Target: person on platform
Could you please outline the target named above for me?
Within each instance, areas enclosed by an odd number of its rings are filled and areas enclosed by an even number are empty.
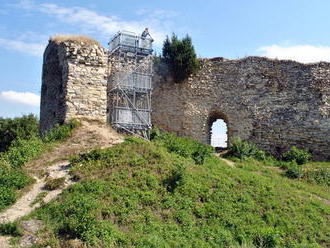
[[[148,28],[145,28],[145,29],[141,35],[141,38],[145,40],[145,39],[149,38],[151,41],[152,43],[154,41],[149,32]]]

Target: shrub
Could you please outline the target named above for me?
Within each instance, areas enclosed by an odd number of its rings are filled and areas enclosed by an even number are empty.
[[[287,165],[287,169],[286,173],[285,173],[288,178],[301,178],[303,175],[302,165],[298,165],[294,160],[293,162]]]
[[[2,155],[3,158],[14,167],[17,168],[21,167],[22,165],[39,155],[44,149],[45,148],[43,143],[42,140],[36,137],[33,137],[32,139],[26,140],[19,139],[14,141],[8,151]]]
[[[211,156],[214,152],[214,148],[208,145],[202,144],[192,139],[184,137],[178,137],[172,134],[168,133],[162,133],[158,131],[153,131],[151,136],[153,141],[160,143],[166,147],[169,152],[175,153],[183,157],[193,159],[196,164],[203,164],[206,158]]]
[[[65,181],[65,177],[61,177],[59,178],[54,178],[54,179],[52,178],[47,180],[45,184],[45,189],[48,190],[54,190],[60,188],[64,185]]]
[[[163,58],[165,62],[168,66],[176,82],[181,82],[187,78],[191,74],[197,71],[199,65],[194,48],[192,44],[192,40],[188,35],[181,40],[174,34],[172,34],[171,40],[168,36],[164,42],[162,52]]]
[[[323,168],[312,171],[309,171],[304,173],[304,178],[308,180],[309,181],[313,182],[320,185],[326,186],[330,186],[330,170],[328,169]]]
[[[39,126],[38,120],[36,116],[32,114],[28,115],[25,115],[21,117],[12,119],[10,118],[0,118],[0,152],[4,152],[8,150],[14,140],[19,139],[26,140],[38,135],[38,124]]]
[[[16,199],[16,195],[14,190],[13,188],[9,188],[1,186],[0,187],[0,211],[4,209],[6,207],[14,203]]]
[[[72,130],[79,124],[75,121],[71,121],[70,123],[56,128],[49,132],[43,140],[34,135],[29,139],[18,138],[12,141],[10,146],[7,151],[0,154],[0,210],[1,210],[10,205],[16,201],[16,191],[24,187],[33,182],[33,179],[24,172],[21,167],[28,162],[41,154],[50,144],[49,143],[68,137],[72,132]],[[32,117],[28,117],[28,121],[22,123],[34,123]]]
[[[13,222],[13,223],[0,224],[0,234],[5,235],[17,236],[21,236],[22,235],[22,231],[19,227],[17,222]]]
[[[243,159],[251,157],[260,160],[264,160],[266,159],[266,155],[264,151],[259,150],[255,145],[250,143],[246,141],[244,141],[239,138],[235,138],[231,144],[227,153],[226,156],[231,157],[235,157],[241,159]]]
[[[182,183],[185,171],[185,167],[183,166],[178,166],[177,168],[173,170],[170,176],[163,181],[164,186],[166,187],[168,191],[173,193],[176,188]]]
[[[5,167],[0,165],[0,187],[20,189],[33,182],[33,179],[25,174],[26,173],[21,170],[17,169],[13,169],[9,167]]]
[[[67,124],[61,125],[57,125],[52,129],[46,133],[47,134],[43,137],[43,141],[49,143],[47,142],[51,142],[63,140],[67,138],[71,135],[73,130],[81,124],[76,120],[72,119],[74,120],[70,120]]]
[[[265,229],[261,229],[255,236],[253,240],[253,244],[257,247],[262,248],[273,248],[278,247],[278,245],[280,242],[280,235],[278,232],[271,228],[263,228]]]
[[[311,155],[307,150],[301,149],[296,148],[298,147],[293,146],[289,151],[283,154],[283,156],[282,156],[284,161],[294,161],[299,165],[301,165],[306,163],[310,160],[311,156]]]

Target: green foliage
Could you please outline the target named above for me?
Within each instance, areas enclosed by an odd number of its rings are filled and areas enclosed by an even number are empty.
[[[250,143],[246,141],[244,141],[239,138],[235,138],[231,144],[227,153],[226,156],[231,157],[235,157],[240,159],[253,158],[257,159],[258,160],[264,160],[266,159],[266,155],[264,151],[259,150],[255,145]]]
[[[44,191],[42,192],[40,192],[32,202],[30,205],[31,207],[34,206],[34,205],[39,203],[42,204],[44,199],[47,195],[48,193]]]
[[[199,66],[199,63],[196,57],[196,54],[192,42],[191,38],[187,35],[186,37],[181,40],[173,33],[171,39],[167,37],[163,45],[162,55],[165,62],[169,67],[176,82],[181,82],[185,80],[189,75],[197,71]]]
[[[60,197],[37,210],[31,217],[41,219],[58,239],[62,238],[63,247],[67,239],[79,238],[90,247],[246,247],[319,247],[330,242],[330,219],[330,207],[309,195],[317,189],[301,180],[290,180],[274,170],[264,167],[262,162],[251,159],[236,161],[237,168],[230,168],[214,156],[207,156],[202,165],[197,165],[191,156],[192,152],[181,147],[184,142],[160,132],[149,142],[133,138],[112,148],[94,150],[76,157],[72,161],[72,174],[81,180],[63,192]],[[328,191],[319,189],[318,194],[328,199]]]
[[[28,115],[25,115],[21,117],[12,119],[10,118],[0,118],[0,152],[5,152],[11,146],[12,142],[18,139],[25,140],[29,139],[38,135],[38,125],[39,125],[37,117],[32,114]]]
[[[6,188],[1,186],[0,189],[0,211],[7,207],[8,206],[12,204],[16,201],[16,194],[13,188]]]
[[[65,139],[70,135],[72,131],[78,124],[76,121],[72,121],[68,124],[56,127],[51,131],[42,139],[34,135],[33,136],[32,128],[34,121],[33,116],[28,116],[21,119],[15,119],[17,122],[22,123],[21,128],[26,127],[28,133],[29,129],[32,136],[28,139],[23,139],[28,136],[21,135],[23,131],[17,128],[20,137],[12,141],[10,147],[5,151],[7,152],[0,153],[0,210],[1,210],[15,202],[17,197],[17,191],[32,183],[33,179],[27,175],[23,169],[23,165],[35,158],[45,151],[56,141]]]
[[[13,167],[18,168],[25,164],[27,162],[41,154],[44,150],[44,144],[40,138],[34,137],[28,140],[23,140],[19,139],[14,141],[9,149],[6,153],[3,153],[2,157],[12,165]]]
[[[214,152],[214,148],[208,145],[202,144],[192,139],[184,137],[178,137],[172,134],[168,133],[163,133],[156,129],[151,132],[151,139],[161,144],[166,147],[169,152],[175,153],[185,158],[192,158],[196,164],[203,164],[206,158],[211,156]]]
[[[288,164],[287,165],[287,169],[286,173],[285,173],[288,178],[293,178],[291,179],[300,178],[303,176],[303,170],[302,165],[297,164],[294,160],[293,162],[292,162]]]
[[[1,162],[0,163],[0,211],[12,204],[16,201],[17,195],[16,190],[22,189],[23,188],[33,182],[33,179],[27,175],[26,174],[26,173],[19,169],[13,168],[7,164],[3,161]]]
[[[69,137],[72,133],[74,129],[80,125],[80,124],[77,120],[73,119],[66,124],[62,125],[57,125],[52,129],[48,132],[46,134],[43,138],[43,141],[47,143],[51,142],[60,141],[65,139]]]
[[[185,171],[185,167],[180,165],[172,171],[169,177],[166,178],[163,182],[168,191],[173,193],[175,189],[183,183],[184,175]]]
[[[61,177],[59,178],[52,178],[47,180],[45,184],[45,189],[48,190],[54,190],[60,188],[64,185],[65,181],[65,177]]]
[[[263,248],[277,248],[280,242],[280,233],[272,228],[266,228],[261,230],[256,234],[255,235],[253,239],[253,243],[256,247]]]
[[[311,155],[307,150],[301,149],[296,148],[298,147],[293,146],[289,151],[283,154],[283,160],[286,161],[294,161],[299,165],[305,164],[306,163],[310,160],[311,156]]]
[[[303,176],[307,181],[321,185],[330,187],[330,170],[325,168],[320,168],[322,169],[318,169],[310,171],[305,172]]]
[[[17,237],[22,235],[22,231],[20,227],[19,227],[17,222],[11,222],[13,223],[0,224],[0,234],[5,235],[9,235]]]

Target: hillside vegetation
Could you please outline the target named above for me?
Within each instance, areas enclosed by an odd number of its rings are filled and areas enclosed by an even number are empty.
[[[50,131],[46,136],[42,138],[38,136],[38,120],[32,115],[31,115],[13,119],[0,119],[0,134],[2,135],[0,139],[0,144],[2,152],[0,154],[0,211],[13,204],[20,195],[20,191],[35,181],[26,171],[23,166],[30,161],[36,158],[43,153],[47,151],[58,142],[63,140],[70,136],[73,129],[78,126],[77,122],[73,121],[66,125],[59,126]]]
[[[39,234],[41,241],[38,247],[134,247],[313,247],[330,247],[330,197],[329,186],[304,177],[288,178],[286,172],[293,162],[275,162],[266,157],[247,156],[241,159],[235,159],[235,168],[230,167],[212,154],[212,149],[185,138],[177,138],[172,134],[153,134],[153,141],[149,142],[134,138],[129,138],[123,143],[111,148],[99,149],[74,157],[71,161],[71,174],[78,182],[63,192],[58,199],[41,207],[27,218],[43,220],[45,227]],[[306,164],[304,169],[306,173],[320,169],[329,172],[330,163],[314,163]],[[279,164],[286,165],[287,169],[280,169]]]

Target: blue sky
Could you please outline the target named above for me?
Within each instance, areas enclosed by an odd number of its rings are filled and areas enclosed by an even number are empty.
[[[157,1],[145,0],[135,1],[131,0],[119,1],[101,0],[97,1],[83,0],[50,0],[46,1],[32,0],[0,0],[0,116],[11,117],[31,112],[38,114],[41,80],[42,54],[50,36],[57,34],[82,34],[92,36],[105,46],[112,34],[121,29],[142,32],[144,27],[148,27],[156,41],[156,50],[160,51],[161,45],[165,36],[174,32],[181,36],[187,33],[192,37],[197,54],[201,57],[213,57],[220,56],[233,59],[251,55],[256,55],[296,60],[301,62],[330,61],[330,34],[329,30],[330,22],[330,0],[231,0],[215,0],[201,1],[175,0]]]

